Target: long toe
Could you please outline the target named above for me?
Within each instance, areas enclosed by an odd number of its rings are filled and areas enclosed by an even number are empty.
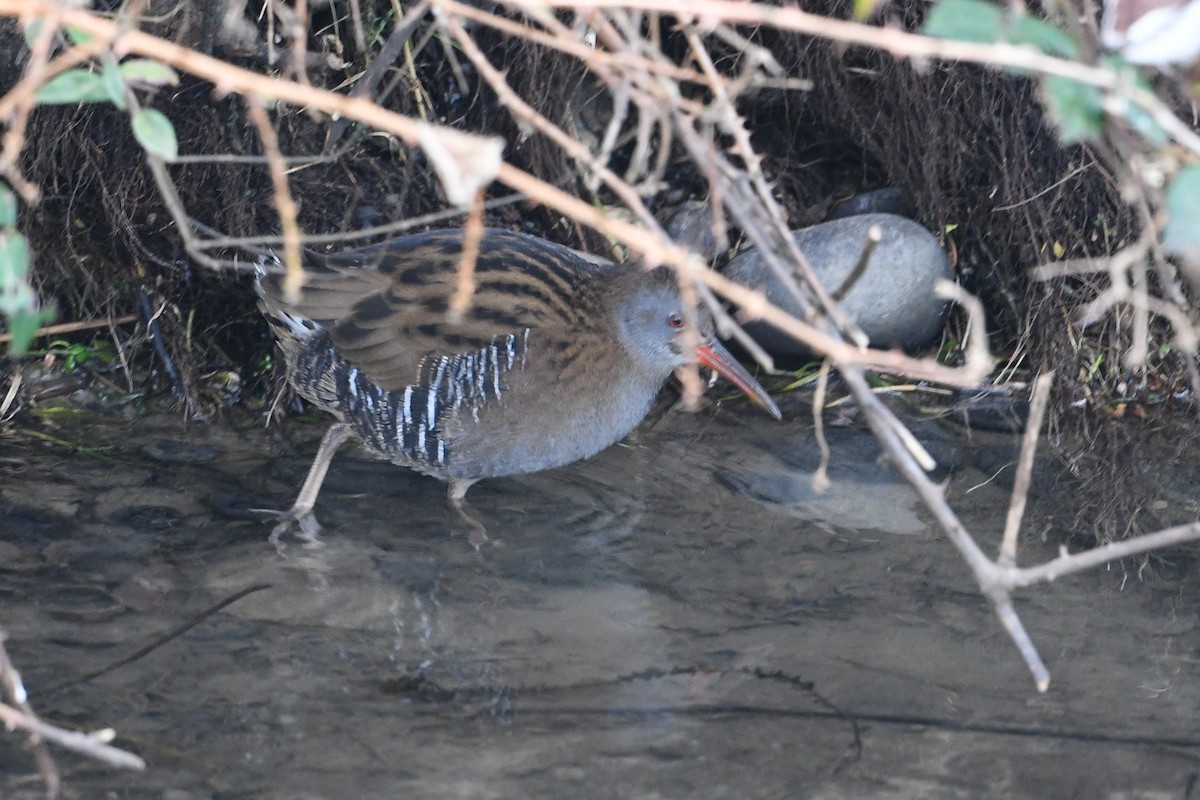
[[[464,524],[467,530],[468,541],[478,552],[485,543],[496,547],[502,545],[502,541],[488,537],[485,525],[473,514],[469,505],[460,497],[455,497],[452,493],[448,498],[448,503],[455,516]]]
[[[272,543],[278,545],[282,536],[293,534],[302,539],[310,541],[317,539],[322,529],[311,509],[307,510],[300,510],[294,508],[284,511],[261,509],[253,510],[278,520],[273,528],[269,538]]]

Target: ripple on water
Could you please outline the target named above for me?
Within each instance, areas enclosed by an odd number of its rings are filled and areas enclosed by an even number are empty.
[[[474,551],[446,508],[444,484],[348,452],[338,456],[316,510],[326,529],[316,544],[288,538],[277,548],[247,508],[288,506],[307,468],[308,458],[283,458],[261,429],[188,428],[164,415],[142,425],[94,420],[78,435],[121,444],[116,461],[37,451],[3,474],[0,540],[0,620],[40,715],[89,729],[111,725],[152,763],[145,775],[116,774],[90,765],[66,770],[72,796],[455,798],[474,797],[871,797],[883,787],[929,798],[995,795],[995,765],[1021,764],[1001,790],[1012,796],[1104,796],[1109,787],[1176,793],[1194,769],[1191,748],[1098,741],[1111,729],[1143,736],[1193,736],[1200,684],[1194,656],[1196,592],[1189,583],[1156,588],[1101,572],[1030,591],[1020,605],[1062,688],[1033,699],[1029,679],[956,555],[938,536],[877,536],[880,527],[926,528],[862,431],[832,431],[834,498],[810,494],[816,456],[806,416],[783,423],[725,412],[667,416],[660,425],[586,462],[538,475],[481,482],[468,498],[499,544]],[[971,473],[950,486],[965,523],[981,530],[1003,517],[1008,497],[951,444],[936,456]],[[0,793],[5,799],[43,796],[19,740],[0,734]],[[155,461],[142,448],[173,433],[218,451],[211,460]],[[195,627],[88,683],[49,693],[45,688],[108,666],[191,622]],[[815,696],[848,713],[871,716],[860,731],[866,757],[851,762],[854,724]],[[1037,734],[1048,756],[1008,729],[1040,731],[1051,723],[1086,735]],[[212,612],[213,605],[260,584],[269,586]],[[1023,542],[1023,557],[1037,559],[1039,542]]]

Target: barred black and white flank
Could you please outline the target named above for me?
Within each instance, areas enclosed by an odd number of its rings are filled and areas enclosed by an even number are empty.
[[[676,278],[665,270],[645,271],[641,266],[592,263],[570,249],[533,237],[499,230],[485,230],[475,264],[476,292],[463,321],[450,323],[447,313],[462,256],[463,232],[457,229],[414,235],[343,253],[305,255],[306,280],[299,303],[285,302],[278,275],[260,275],[257,285],[260,301],[285,355],[288,379],[299,394],[339,419],[327,434],[295,506],[283,517],[315,530],[311,511],[330,459],[342,442],[353,436],[373,455],[450,482],[450,496],[459,501],[469,486],[480,479],[533,472],[559,466],[593,455],[624,437],[644,417],[669,374],[692,358],[715,368],[778,415],[768,397],[712,337],[709,317],[699,319],[700,346],[691,354],[683,343],[684,318]]]

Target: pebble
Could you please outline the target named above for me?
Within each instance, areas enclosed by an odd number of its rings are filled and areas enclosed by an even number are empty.
[[[845,294],[840,303],[868,337],[872,347],[917,350],[933,343],[941,332],[950,303],[933,295],[933,287],[939,279],[953,280],[953,270],[940,245],[931,233],[911,219],[889,214],[871,213],[844,218],[793,231],[794,239],[811,264],[823,286],[832,293],[839,291],[853,272],[872,226],[879,225],[883,236],[862,273]],[[748,249],[733,258],[723,271],[727,277],[750,287],[764,290],[772,303],[799,317],[800,310],[756,249]],[[746,329],[771,355],[787,357],[812,355],[799,343],[765,323],[746,324]]]

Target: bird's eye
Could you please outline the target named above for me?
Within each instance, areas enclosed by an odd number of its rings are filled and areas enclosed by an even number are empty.
[[[669,315],[668,319],[668,323],[672,328],[677,329],[683,328],[685,324],[685,320],[682,314],[677,312]]]

